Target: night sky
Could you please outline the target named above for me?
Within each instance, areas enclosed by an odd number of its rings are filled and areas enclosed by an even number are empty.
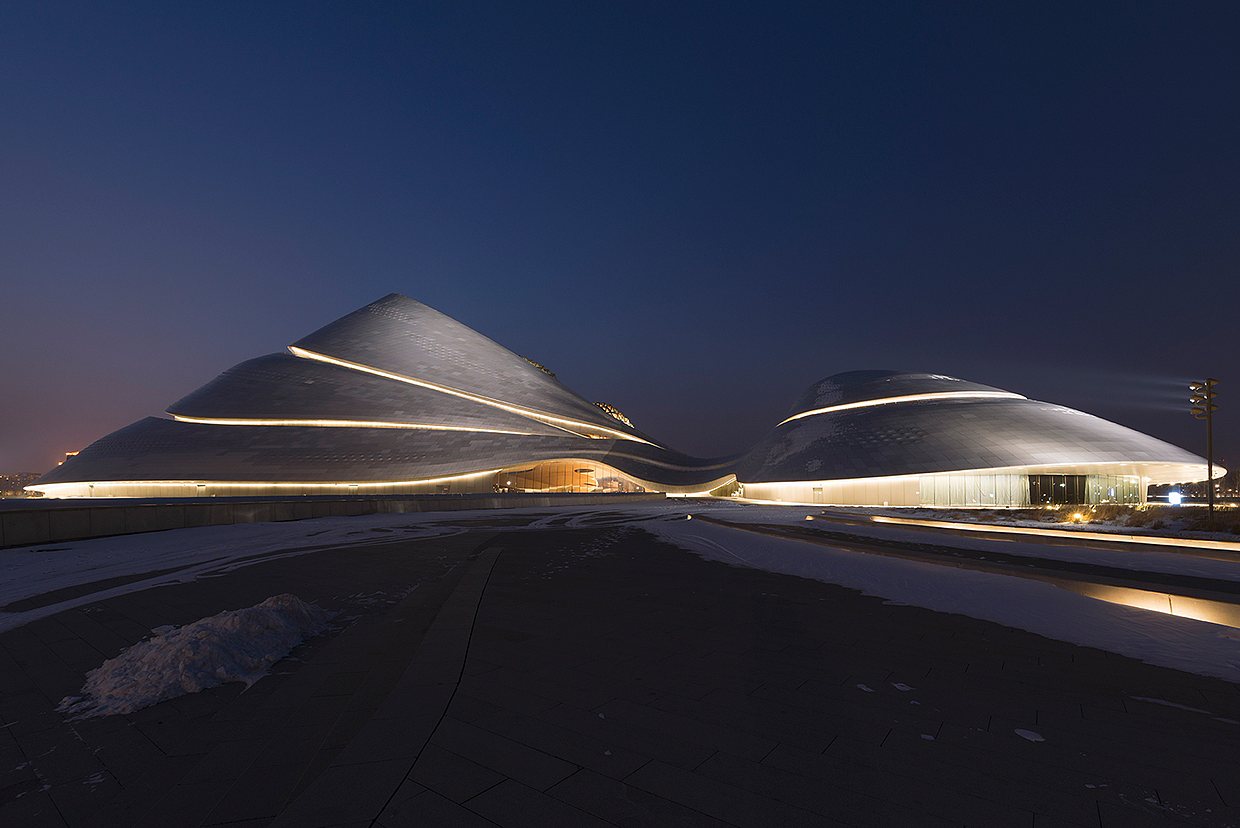
[[[0,6],[0,377],[0,472],[48,470],[66,452],[166,406],[239,361],[276,351],[313,330],[392,291],[420,300],[550,369],[582,396],[615,404],[642,430],[697,456],[741,452],[781,419],[806,386],[836,372],[872,368],[944,373],[1082,409],[1204,454],[1204,427],[1188,413],[1186,382],[1209,374],[1221,380],[1215,454],[1240,458],[1240,325],[1240,3],[1231,2],[845,3],[69,3],[41,0]]]

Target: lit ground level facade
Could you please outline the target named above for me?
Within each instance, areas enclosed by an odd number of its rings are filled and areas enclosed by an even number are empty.
[[[511,465],[507,467],[425,479],[351,482],[201,481],[188,480],[106,481],[45,484],[36,488],[48,498],[148,498],[389,495],[524,493],[548,494],[571,493],[627,493],[660,492],[675,495],[731,494],[736,492],[735,476],[729,474],[696,485],[673,486],[635,477],[599,461],[584,459],[560,460]]]
[[[1069,504],[1144,504],[1150,479],[1139,474],[1054,472],[1046,469],[1032,470],[1009,469],[846,480],[802,481],[742,484],[745,498],[776,502],[868,506],[1008,508]]]
[[[664,492],[674,495],[741,495],[748,499],[790,503],[865,506],[1015,508],[1058,504],[1144,504],[1150,478],[1134,472],[1095,472],[1013,469],[840,480],[746,483],[728,475],[697,488],[662,486],[655,482],[636,479],[597,461],[568,459],[423,480],[365,482],[280,483],[274,482],[117,481],[47,485],[45,495],[53,497],[125,497],[129,498],[366,495],[515,493],[621,493]]]

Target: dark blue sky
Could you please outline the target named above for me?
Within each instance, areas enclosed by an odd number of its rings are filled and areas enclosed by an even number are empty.
[[[46,470],[64,453],[164,407],[238,361],[272,351],[393,290],[423,301],[556,372],[571,389],[618,406],[640,428],[692,454],[724,454],[748,448],[812,382],[844,370],[879,368],[941,372],[1083,409],[1203,453],[1203,428],[1186,412],[1187,381],[1210,373],[1222,380],[1217,442],[1224,457],[1240,451],[1234,420],[1240,409],[1240,235],[1240,6],[1234,3],[879,3],[65,3],[43,0],[0,7],[0,322],[3,326],[0,471]]]

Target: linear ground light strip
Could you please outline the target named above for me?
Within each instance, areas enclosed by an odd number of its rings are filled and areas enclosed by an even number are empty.
[[[1240,628],[1240,605],[1224,601],[1184,596],[1172,593],[1118,586],[1093,584],[1085,582],[1064,582],[1052,581],[1056,586],[1100,601],[1236,628]]]
[[[1104,542],[1145,544],[1183,548],[1216,550],[1240,553],[1240,543],[1232,542],[1162,537],[1146,535],[1133,535],[1072,530],[1043,529],[1034,527],[1003,526],[992,524],[974,524],[958,522],[899,518],[887,516],[873,515],[867,517],[871,522],[879,523],[965,531],[970,532],[1027,535]]]
[[[295,356],[320,361],[422,387],[510,412],[584,436],[594,438],[614,438],[655,445],[641,438],[608,428],[566,418],[562,418],[422,380],[313,352],[294,346],[289,346],[289,351]]]
[[[949,391],[907,395],[850,403],[816,409],[799,413],[780,422],[777,426],[792,421],[811,416],[839,411],[890,404],[943,399],[983,398],[1028,399],[1022,395],[1001,391]]]
[[[173,414],[175,420],[187,423],[232,426],[288,426],[321,427],[378,428],[501,434],[527,436],[543,436],[532,433],[493,429],[380,421],[309,419],[216,418],[191,417]]]

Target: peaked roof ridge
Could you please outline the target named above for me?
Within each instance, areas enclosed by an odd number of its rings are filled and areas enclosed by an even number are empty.
[[[547,371],[458,321],[418,301],[397,293],[392,293],[338,319],[294,342],[289,350],[300,351],[367,368],[531,410],[603,428],[612,433],[638,434],[553,378]]]

